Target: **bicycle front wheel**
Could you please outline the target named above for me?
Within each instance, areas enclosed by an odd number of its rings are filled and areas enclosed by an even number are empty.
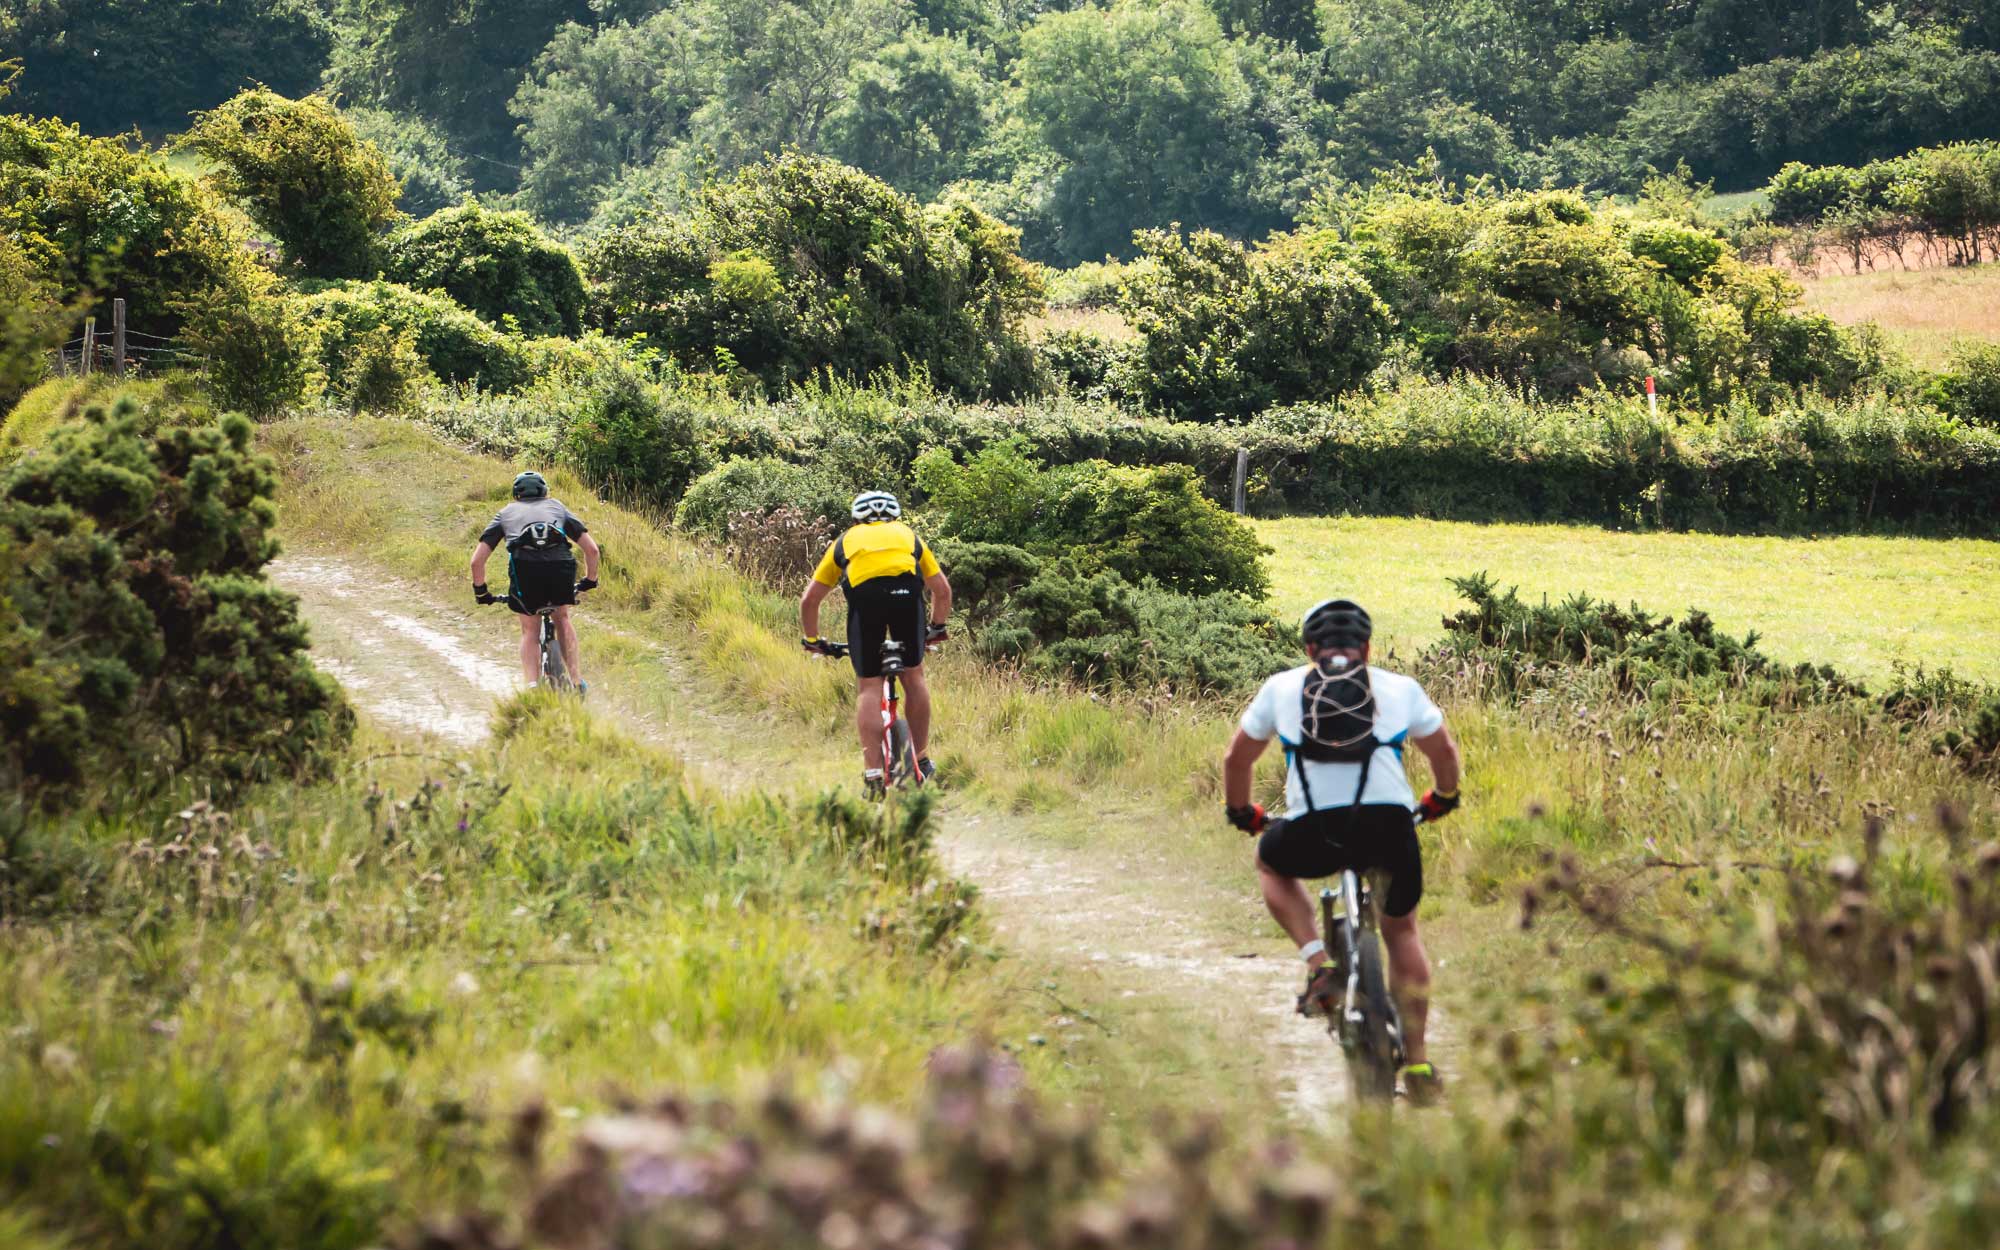
[[[1358,1100],[1386,1102],[1393,1099],[1401,1050],[1396,1011],[1388,989],[1385,966],[1378,935],[1366,927],[1358,933],[1355,950],[1360,995],[1359,1010],[1363,1019],[1347,1024],[1358,1033],[1349,1052],[1349,1066],[1355,1094]]]

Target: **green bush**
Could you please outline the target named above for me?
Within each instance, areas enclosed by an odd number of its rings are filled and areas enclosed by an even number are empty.
[[[1086,330],[1063,330],[1050,333],[1035,342],[1034,352],[1040,371],[1059,389],[1078,399],[1115,402],[1123,397],[1131,366],[1131,351],[1127,346]]]
[[[216,167],[208,180],[219,192],[241,204],[253,220],[281,244],[288,259],[304,276],[327,279],[371,276],[380,234],[394,222],[399,188],[380,152],[357,136],[353,127],[324,96],[292,100],[258,87],[200,115],[177,144],[200,154]]]
[[[300,403],[315,392],[325,376],[318,361],[321,333],[300,300],[262,280],[253,284],[254,292],[237,301],[196,302],[188,307],[184,334],[189,347],[207,360],[207,375],[219,401],[262,420]]]
[[[1848,201],[1857,189],[1855,170],[1839,166],[1817,167],[1793,161],[1781,167],[1765,189],[1771,218],[1780,225],[1797,225],[1815,223]]]
[[[2000,431],[2000,345],[1966,342],[1954,349],[1951,369],[1937,378],[1932,385],[1933,400],[1941,410],[1967,423]]]
[[[688,486],[674,514],[677,527],[718,541],[728,535],[732,518],[742,513],[768,514],[782,507],[794,507],[808,517],[820,519],[843,529],[849,521],[849,506],[853,494],[814,468],[771,458],[733,457],[700,475]]]
[[[420,293],[390,282],[317,284],[302,300],[306,315],[321,337],[321,355],[324,372],[333,379],[345,376],[360,336],[383,325],[398,334],[408,333],[431,371],[444,381],[469,384],[496,391],[509,391],[526,384],[531,374],[524,343],[504,334],[446,297]]]
[[[64,336],[64,312],[56,286],[30,265],[27,256],[11,238],[0,234],[0,413],[8,410],[47,373],[49,354]]]
[[[563,430],[561,456],[598,491],[664,510],[673,510],[689,485],[710,466],[709,441],[699,407],[624,368],[601,375],[582,397]]]
[[[1121,287],[1121,309],[1140,336],[1129,363],[1132,390],[1146,401],[1191,419],[1246,416],[1273,405],[1330,398],[1357,385],[1378,364],[1389,329],[1388,311],[1359,273],[1338,259],[1297,248],[1253,252],[1210,231],[1188,235],[1154,230],[1135,235],[1145,262],[1135,267]]]
[[[585,294],[581,273],[570,251],[544,234],[524,212],[492,212],[474,203],[446,209],[394,232],[384,244],[384,277],[420,291],[440,290],[493,325],[504,326],[510,318],[527,336],[575,336],[581,333]]]
[[[1267,551],[1243,523],[1202,495],[1196,473],[1182,464],[1124,467],[1091,460],[1042,469],[1027,454],[1023,440],[1015,439],[980,450],[959,464],[940,448],[919,457],[913,473],[939,535],[968,542],[1014,544],[1040,555],[1066,557],[1085,570],[1108,569],[1133,582],[1152,580],[1171,590],[1196,595],[1233,593],[1261,599],[1270,589],[1259,558]]]
[[[0,234],[19,248],[33,277],[61,291],[89,296],[77,314],[93,313],[108,327],[113,297],[126,297],[133,331],[170,337],[180,330],[186,308],[244,297],[256,278],[253,257],[219,206],[199,185],[164,169],[153,152],[115,140],[90,138],[62,122],[0,114]]]
[[[398,207],[412,217],[423,218],[471,199],[474,184],[465,160],[454,151],[448,138],[435,126],[419,116],[379,108],[342,108],[342,113],[354,127],[357,137],[379,150],[400,187]]]
[[[584,265],[595,287],[595,320],[620,335],[642,334],[691,369],[747,370],[775,393],[822,370],[858,378],[915,368],[960,394],[1012,393],[1029,384],[1032,370],[1020,324],[1042,299],[1038,273],[1018,256],[1018,237],[1012,229],[966,205],[921,206],[862,173],[818,158],[792,154],[763,162],[704,189],[691,215],[613,229],[585,248]]]
[[[55,432],[46,448],[0,472],[0,656],[0,714],[6,722],[0,766],[8,791],[54,797],[89,776],[152,777],[157,785],[177,772],[227,785],[319,770],[350,733],[351,718],[333,683],[313,670],[293,597],[264,583],[261,571],[275,553],[274,468],[251,448],[252,426],[239,416],[192,428],[164,424],[151,433],[137,403],[123,399]]]
[[[351,413],[402,414],[413,409],[426,385],[435,381],[416,349],[414,334],[406,329],[399,332],[384,324],[361,333],[356,339],[344,373],[337,383],[337,395]]]

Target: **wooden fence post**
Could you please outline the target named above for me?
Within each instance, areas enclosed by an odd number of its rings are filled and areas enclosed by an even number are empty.
[[[116,298],[113,302],[113,340],[114,360],[113,371],[116,377],[122,380],[126,373],[127,349],[127,307],[125,298]]]
[[[94,353],[96,326],[96,317],[86,317],[80,359],[80,373],[87,378],[94,367]]]
[[[1247,488],[1248,452],[1246,448],[1238,448],[1233,478],[1232,507],[1235,514],[1242,515],[1247,511]]]

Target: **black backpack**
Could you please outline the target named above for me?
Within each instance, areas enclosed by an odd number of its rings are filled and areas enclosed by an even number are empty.
[[[1309,810],[1316,810],[1302,761],[1360,764],[1360,778],[1351,805],[1360,805],[1375,752],[1384,744],[1376,735],[1376,703],[1368,667],[1364,664],[1348,664],[1343,657],[1326,657],[1319,661],[1305,679],[1302,689],[1301,740],[1291,754]]]

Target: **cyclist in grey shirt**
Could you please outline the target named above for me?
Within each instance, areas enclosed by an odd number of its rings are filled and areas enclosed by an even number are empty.
[[[580,592],[596,588],[601,552],[583,522],[549,494],[546,482],[539,473],[523,472],[513,482],[514,501],[504,506],[483,531],[470,561],[475,599],[482,605],[501,601],[486,586],[486,560],[503,545],[508,552],[509,588],[505,601],[521,622],[521,662],[525,680],[532,686],[539,680],[541,664],[538,616],[546,609],[555,622],[568,670],[582,687],[578,644],[570,611]],[[573,546],[583,551],[584,576],[579,582]]]

